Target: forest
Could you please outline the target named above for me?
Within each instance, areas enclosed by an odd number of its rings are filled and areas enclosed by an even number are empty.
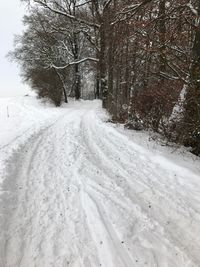
[[[101,99],[103,107],[111,114],[113,122],[123,123],[128,129],[143,130],[149,130],[160,134],[165,140],[190,147],[193,154],[200,155],[200,0],[194,0],[43,0],[22,0],[27,6],[27,14],[24,18],[24,31],[22,35],[16,36],[14,51],[10,52],[10,57],[18,62],[21,68],[22,77],[39,96],[51,99],[56,106],[60,106],[63,101],[67,103],[69,97],[89,99]]]

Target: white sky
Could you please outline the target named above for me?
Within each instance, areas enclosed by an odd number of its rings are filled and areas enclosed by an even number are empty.
[[[0,0],[0,97],[25,95],[28,91],[28,86],[23,84],[22,84],[20,75],[19,74],[19,67],[14,63],[10,63],[7,58],[5,58],[6,54],[11,50],[13,50],[13,46],[14,34],[19,34],[23,32],[22,18],[25,12],[25,6],[18,0]]]

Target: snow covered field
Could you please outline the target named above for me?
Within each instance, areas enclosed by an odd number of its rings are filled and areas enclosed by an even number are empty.
[[[101,103],[97,101],[72,102],[60,108],[55,108],[41,103],[33,97],[10,98],[0,99],[0,239],[0,267],[95,267],[99,266],[106,267],[200,267],[200,160],[191,155],[182,149],[171,153],[173,149],[162,147],[154,142],[149,142],[146,134],[129,131],[124,131],[121,127],[104,122],[107,116],[101,109]]]

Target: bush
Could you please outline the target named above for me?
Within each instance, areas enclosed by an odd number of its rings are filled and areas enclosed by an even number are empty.
[[[132,105],[130,113],[131,113],[131,120],[137,123],[142,123],[141,127],[143,127],[146,129],[151,129],[156,132],[163,131],[165,126],[166,119],[170,117],[174,106],[178,98],[179,93],[180,93],[178,89],[170,88],[165,82],[165,85],[161,87],[156,86],[143,90],[139,92],[135,92],[132,98]],[[137,120],[134,119],[137,118]]]
[[[29,78],[33,90],[35,90],[39,97],[46,97],[50,99],[56,106],[60,106],[63,96],[63,91],[62,84],[55,70],[53,69],[40,69],[36,68],[38,69],[33,69],[30,71]]]

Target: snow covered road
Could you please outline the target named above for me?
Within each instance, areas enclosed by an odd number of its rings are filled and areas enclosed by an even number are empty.
[[[199,173],[160,156],[135,143],[125,135],[101,119],[104,115],[100,108],[100,103],[95,101],[91,102],[86,102],[70,104],[68,108],[55,112],[51,116],[26,139],[6,162],[5,177],[1,186],[0,205],[0,267],[95,267],[99,266],[106,267],[200,267],[200,178]]]

